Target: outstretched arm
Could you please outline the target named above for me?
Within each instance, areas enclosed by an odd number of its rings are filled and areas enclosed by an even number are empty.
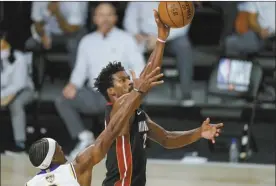
[[[158,30],[158,38],[156,42],[156,45],[150,56],[148,60],[148,62],[152,62],[152,69],[156,69],[154,68],[159,67],[161,68],[163,57],[164,50],[165,46],[165,42],[168,36],[169,36],[170,28],[163,23],[162,22],[160,19],[158,12],[155,9],[154,11],[154,15]]]
[[[158,143],[164,147],[168,149],[173,149],[180,148],[184,146],[188,145],[200,139],[201,138],[211,139],[214,144],[214,137],[219,135],[220,131],[220,129],[223,125],[222,123],[214,125],[210,125],[209,122],[210,122],[209,118],[203,122],[202,126],[198,128],[192,130],[186,131],[168,131],[163,128],[157,124],[153,121],[147,116],[148,117],[147,121],[149,129],[149,133],[148,135],[150,139]]]

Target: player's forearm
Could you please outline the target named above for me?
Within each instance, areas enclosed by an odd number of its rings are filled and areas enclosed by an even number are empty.
[[[201,133],[200,128],[197,128],[192,130],[186,131],[167,131],[166,140],[164,140],[164,144],[162,144],[165,148],[169,149],[173,149],[180,148],[184,146],[188,145],[195,142],[201,138]]]
[[[148,62],[152,62],[152,69],[155,69],[157,67],[161,67],[162,63],[164,50],[165,46],[165,43],[161,43],[160,41],[156,41],[156,45],[154,50],[150,56]]]
[[[115,114],[113,114],[106,128],[100,135],[96,140],[93,146],[88,147],[87,149],[76,158],[76,163],[80,163],[80,165],[84,167],[84,170],[90,169],[92,166],[98,163],[104,158],[110,147],[114,141],[118,136],[124,125],[125,125],[129,124],[129,120],[133,113],[139,106],[141,102],[141,94],[137,92],[133,91],[132,91],[120,106],[120,107]]]
[[[136,109],[140,106],[142,99],[142,94],[139,93],[135,91],[132,91],[124,101],[121,105],[120,109],[114,114],[108,125],[110,131],[113,138],[116,138],[120,133],[122,129],[123,128],[124,128],[126,124],[129,124],[129,122],[128,122]]]

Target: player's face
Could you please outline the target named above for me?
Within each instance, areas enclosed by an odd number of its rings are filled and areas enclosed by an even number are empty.
[[[107,3],[102,3],[104,4],[101,4],[96,8],[94,17],[93,18],[94,22],[97,26],[100,31],[104,33],[108,32],[109,30],[113,28],[117,21],[117,17],[116,13],[114,9],[111,5]]]
[[[56,147],[55,158],[55,162],[59,163],[60,164],[66,163],[67,161],[65,157],[64,153],[61,146],[60,146],[58,143]]]
[[[130,92],[133,88],[133,84],[131,80],[130,81],[130,76],[124,71],[120,71],[113,75],[113,90],[117,98],[125,94]]]

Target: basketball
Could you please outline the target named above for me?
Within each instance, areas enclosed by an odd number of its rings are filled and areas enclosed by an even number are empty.
[[[170,1],[166,2],[160,2],[158,8],[159,15],[162,22],[172,28],[180,28],[185,26],[191,23],[192,19],[193,19],[194,15],[195,8],[194,7],[193,2],[183,1]]]

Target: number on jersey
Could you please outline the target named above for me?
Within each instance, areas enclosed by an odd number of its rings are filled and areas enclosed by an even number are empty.
[[[147,137],[147,133],[144,133],[143,136],[143,148],[146,148],[146,143]]]

